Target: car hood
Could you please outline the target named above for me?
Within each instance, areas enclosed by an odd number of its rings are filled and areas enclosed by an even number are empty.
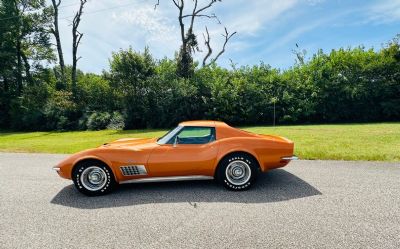
[[[125,139],[121,139],[102,145],[102,147],[111,148],[122,148],[137,149],[141,149],[149,147],[152,147],[156,145],[157,139],[155,138],[127,138]]]

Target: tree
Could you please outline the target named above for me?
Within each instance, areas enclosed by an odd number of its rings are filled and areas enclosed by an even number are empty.
[[[172,0],[173,4],[175,5],[178,10],[178,18],[180,29],[180,35],[181,45],[178,54],[178,59],[177,72],[180,77],[188,78],[193,75],[193,52],[200,51],[198,43],[197,36],[194,31],[194,25],[197,17],[203,18],[216,19],[220,23],[217,16],[213,14],[206,13],[207,10],[211,8],[214,4],[218,2],[222,2],[222,0],[209,0],[203,7],[199,7],[199,0],[193,0],[193,5],[192,9],[189,14],[185,14],[185,0]],[[225,26],[225,41],[222,49],[215,58],[211,60],[211,63],[215,62],[225,51],[226,45],[229,40],[236,32],[229,34]],[[206,66],[207,60],[212,54],[212,49],[210,43],[210,35],[206,26],[207,37],[205,43],[207,47],[208,51],[207,55],[203,60],[203,66]],[[158,0],[155,6],[155,9],[160,3],[160,1]],[[189,19],[188,24],[184,24],[186,19]]]
[[[81,41],[83,34],[78,31],[78,28],[81,20],[81,16],[83,12],[84,5],[86,4],[87,0],[80,0],[80,6],[74,17],[72,24],[72,35],[73,39],[72,50],[72,76],[71,74],[72,88],[73,96],[76,97],[77,79],[77,64],[78,60],[82,57],[77,57],[77,53],[80,41]]]
[[[0,124],[6,125],[9,124],[9,112],[13,101],[18,106],[19,98],[23,92],[24,87],[31,87],[39,81],[35,76],[44,70],[43,61],[51,62],[54,58],[53,52],[50,45],[50,41],[47,29],[49,22],[49,16],[45,11],[45,0],[1,0],[0,5],[0,17],[1,21],[0,26],[0,83],[3,91],[1,95],[1,107]]]
[[[0,127],[6,127],[9,122],[9,116],[10,102],[12,98],[16,93],[16,75],[15,71],[16,65],[15,48],[15,44],[14,40],[15,34],[13,27],[15,26],[16,20],[15,18],[9,18],[15,16],[15,9],[12,1],[6,1],[2,0],[0,4],[0,17],[1,21],[0,28]],[[22,81],[20,87],[22,89]]]
[[[117,95],[123,97],[123,111],[126,115],[126,127],[131,128],[135,128],[144,127],[147,119],[142,115],[147,112],[146,110],[147,106],[147,97],[150,85],[149,80],[155,75],[155,63],[147,48],[145,49],[144,53],[137,53],[130,48],[126,50],[121,50],[117,53],[113,53],[110,62],[110,76],[111,86],[117,91]]]
[[[292,49],[292,52],[295,56],[296,54],[296,63],[301,64],[299,65],[304,65],[305,63],[305,59],[307,52],[305,49],[302,49],[302,51],[297,43],[295,44],[296,48],[297,49]]]
[[[49,38],[44,28],[48,24],[47,20],[48,16],[44,11],[45,1],[2,0],[0,3],[0,89],[0,127],[9,127],[14,118],[18,123],[23,120],[19,118],[26,114],[26,118],[35,111],[31,111],[37,107],[26,103],[33,103],[29,89],[32,89],[31,93],[41,91],[34,86],[38,83],[37,75],[44,71],[41,61],[50,61],[53,59],[51,48],[49,50]],[[13,116],[13,113],[19,113],[18,117]],[[20,112],[25,108],[26,112]]]
[[[56,41],[56,46],[58,55],[58,59],[60,68],[60,72],[61,76],[59,78],[58,76],[59,88],[64,90],[66,82],[65,71],[65,64],[63,54],[61,41],[59,31],[59,25],[58,21],[59,15],[59,7],[61,3],[61,0],[52,0],[53,20],[53,28],[52,26],[50,30],[54,37]]]
[[[50,43],[50,38],[46,28],[49,24],[49,17],[45,11],[46,4],[44,0],[13,0],[14,7],[15,21],[12,28],[15,44],[17,67],[17,74],[18,88],[21,93],[22,89],[22,85],[24,78],[30,85],[34,84],[34,81],[31,70],[39,70],[42,68],[41,61],[54,61],[54,55]],[[24,71],[24,76],[22,72],[22,71]]]
[[[206,32],[207,36],[206,36],[203,34],[205,42],[206,47],[207,45],[208,52],[204,58],[203,59],[203,67],[204,67],[216,62],[219,58],[225,51],[226,50],[226,46],[229,41],[237,32],[233,32],[232,34],[229,33],[226,27],[224,28],[225,32],[226,33],[221,35],[225,38],[223,46],[221,50],[215,57],[216,58],[211,59],[209,63],[207,63],[207,61],[212,54],[213,52],[213,50],[210,44],[210,40],[211,40],[208,30],[207,26],[206,28]]]

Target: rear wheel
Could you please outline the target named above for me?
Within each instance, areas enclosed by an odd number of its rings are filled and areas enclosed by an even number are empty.
[[[106,194],[112,191],[116,184],[113,173],[106,164],[98,161],[86,161],[78,164],[75,168],[72,177],[76,188],[82,193],[89,196],[97,196]]]
[[[257,178],[258,172],[258,163],[250,156],[246,154],[242,153],[236,153],[238,154],[233,154],[226,157],[222,160],[218,168],[217,177],[218,181],[223,184],[223,186],[230,190],[238,191],[242,190],[246,190],[252,186],[255,182]]]

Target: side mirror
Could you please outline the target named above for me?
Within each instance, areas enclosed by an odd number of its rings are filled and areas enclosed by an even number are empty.
[[[173,147],[174,147],[178,146],[176,145],[179,144],[179,136],[176,136],[174,140]]]

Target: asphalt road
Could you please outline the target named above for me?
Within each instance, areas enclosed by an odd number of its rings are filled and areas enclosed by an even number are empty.
[[[400,163],[386,163],[325,161],[295,161],[284,169],[275,170],[261,176],[256,187],[246,192],[230,192],[210,181],[199,181],[168,183],[152,183],[124,185],[108,196],[89,198],[75,191],[72,182],[59,178],[50,168],[66,155],[24,154],[0,153],[0,248],[193,248],[400,248]]]

